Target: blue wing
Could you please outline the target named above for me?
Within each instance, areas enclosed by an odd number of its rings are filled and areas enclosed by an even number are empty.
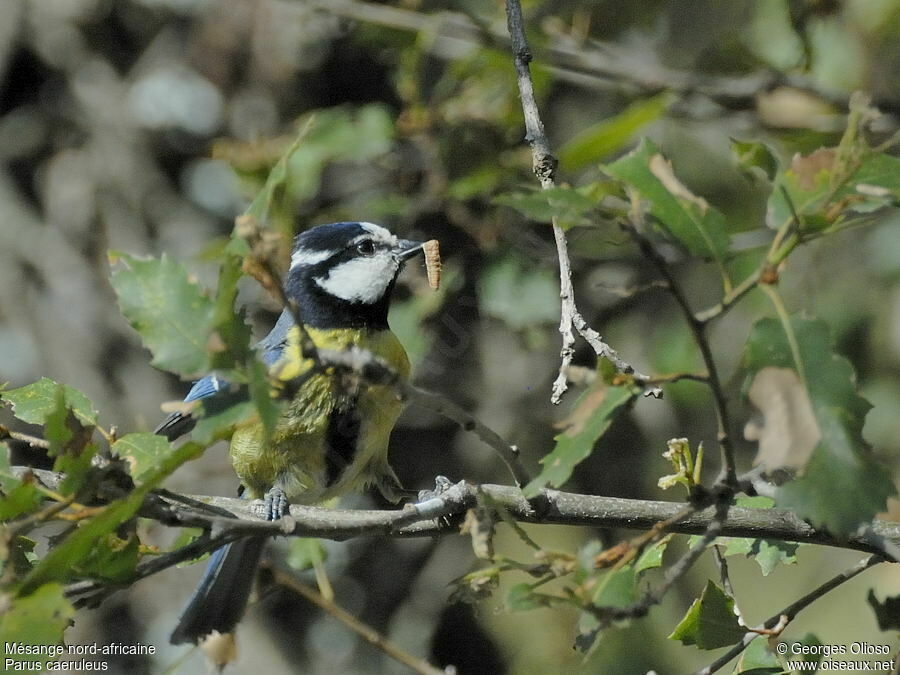
[[[218,403],[231,404],[234,398],[233,388],[229,382],[214,374],[196,381],[184,399],[185,403],[203,400],[205,405]],[[263,362],[268,366],[273,365],[281,355],[287,340],[288,329],[294,324],[291,314],[285,309],[267,336],[258,343],[257,347],[260,351]],[[196,423],[196,419],[186,412],[173,412],[153,432],[162,435],[171,441],[189,432]]]

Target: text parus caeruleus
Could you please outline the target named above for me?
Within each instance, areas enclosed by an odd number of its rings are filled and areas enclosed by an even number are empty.
[[[384,385],[345,386],[337,375],[327,369],[302,381],[267,440],[261,423],[238,428],[231,437],[230,457],[248,498],[265,499],[269,519],[281,517],[289,503],[315,504],[369,484],[377,485],[386,496],[394,495],[398,482],[387,461],[388,439],[403,405],[394,389]],[[344,350],[355,345],[384,360],[401,378],[408,377],[410,365],[402,345],[388,327],[387,314],[395,280],[404,262],[419,252],[423,243],[400,239],[381,226],[362,222],[343,222],[315,227],[297,236],[284,286],[287,296],[296,302],[308,336],[318,349]],[[266,539],[253,536],[230,544],[213,553],[201,582],[191,598],[170,638],[173,643],[198,642],[213,631],[230,633],[243,614]],[[313,363],[304,358],[292,313],[285,309],[269,334],[257,345],[263,360],[277,379],[287,381],[302,375]],[[228,385],[213,375],[196,382],[184,401],[213,401],[224,393]],[[173,413],[155,431],[172,440],[190,430],[194,422],[187,413]]]

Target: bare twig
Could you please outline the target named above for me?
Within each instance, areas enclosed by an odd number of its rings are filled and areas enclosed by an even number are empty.
[[[372,627],[361,621],[331,600],[298,579],[292,571],[279,564],[270,561],[269,565],[276,583],[294,592],[332,616],[366,641],[398,662],[423,675],[444,675],[445,671],[430,664],[427,660],[419,658],[404,650]]]
[[[668,568],[663,581],[659,586],[649,591],[638,601],[632,605],[622,608],[611,608],[597,607],[598,616],[603,620],[637,618],[646,615],[650,608],[660,602],[672,586],[685,575],[705,551],[708,545],[718,537],[723,535],[724,525],[729,513],[729,505],[727,501],[721,500],[714,506],[706,510],[714,510],[701,538],[678,560]],[[671,530],[675,531],[677,523],[670,526]]]
[[[767,69],[736,76],[718,76],[673,69],[647,58],[646,49],[638,51],[625,46],[593,39],[586,42],[566,36],[561,36],[539,50],[539,56],[548,71],[560,80],[579,87],[607,91],[613,89],[626,90],[633,94],[645,95],[667,90],[686,96],[700,94],[728,109],[741,110],[756,108],[759,95],[780,87],[788,87],[811,94],[844,110],[849,107],[849,98],[846,94],[825,89],[808,77]],[[410,32],[428,32],[430,53],[436,57],[451,60],[462,58],[469,53],[472,46],[489,46],[504,49],[509,41],[507,35],[460,13],[444,11],[432,14],[359,0],[303,0],[306,4],[342,17]],[[880,99],[875,102],[878,108],[895,115],[900,114],[900,100]]]
[[[713,395],[718,423],[718,440],[721,450],[723,469],[723,482],[734,488],[738,487],[738,482],[733,445],[730,434],[729,412],[723,386],[719,377],[717,367],[705,329],[705,323],[695,316],[684,292],[665,259],[642,233],[642,215],[636,194],[632,193],[632,207],[630,211],[631,222],[624,227],[638,246],[641,252],[657,269],[668,284],[668,288],[680,309],[691,331],[707,370],[707,383]]]
[[[0,440],[11,439],[26,443],[31,446],[49,450],[50,444],[48,441],[25,433],[14,431],[3,425],[0,425]]]
[[[710,675],[716,672],[746,649],[750,642],[761,634],[769,633],[773,627],[780,625],[782,630],[802,610],[829,592],[871,567],[885,561],[880,557],[875,555],[861,561],[852,567],[837,575],[784,609],[767,619],[760,628],[747,632],[741,641],[707,667],[697,671],[697,675]]]
[[[551,402],[559,403],[568,386],[566,374],[575,353],[575,330],[592,347],[598,356],[607,358],[619,372],[632,375],[637,382],[644,384],[650,378],[639,373],[621,358],[616,351],[603,341],[601,335],[590,327],[577,308],[571,276],[571,268],[565,232],[553,216],[552,227],[559,260],[561,311],[559,329],[562,339],[560,354],[561,364],[552,388]],[[543,189],[555,188],[557,160],[551,151],[534,94],[533,84],[529,65],[532,57],[525,34],[524,21],[519,0],[506,0],[507,22],[526,130],[525,138],[532,150],[533,170]],[[654,388],[650,393],[657,397],[661,397],[661,390]]]

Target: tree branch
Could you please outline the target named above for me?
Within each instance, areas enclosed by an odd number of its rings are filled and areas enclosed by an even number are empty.
[[[636,381],[643,385],[647,384],[649,377],[638,372],[620,357],[616,351],[602,340],[601,335],[590,327],[577,308],[571,276],[571,267],[565,232],[553,216],[552,227],[559,261],[560,281],[561,315],[559,329],[562,339],[560,354],[561,364],[552,388],[551,402],[558,404],[568,387],[566,374],[574,356],[575,330],[594,350],[598,357],[607,358],[619,372],[632,375]],[[525,140],[531,145],[533,160],[533,170],[543,189],[555,188],[557,160],[551,151],[534,94],[533,83],[529,65],[532,57],[525,33],[524,21],[519,0],[506,0],[507,22],[526,130]],[[654,387],[648,392],[655,397],[661,397],[661,390]]]
[[[849,97],[845,93],[828,90],[806,76],[766,69],[735,76],[701,74],[667,67],[648,58],[645,52],[610,42],[593,39],[584,43],[561,35],[553,44],[541,49],[538,55],[547,70],[560,80],[579,87],[596,90],[624,89],[639,95],[650,95],[666,90],[675,92],[684,97],[699,94],[728,109],[739,110],[756,109],[758,95],[781,87],[787,87],[811,94],[843,110],[849,109]],[[443,11],[431,14],[357,0],[303,0],[305,4],[341,17],[405,31],[429,33],[430,54],[446,60],[461,59],[472,45],[508,48],[509,38],[500,31],[477,25],[473,20],[461,13]],[[878,108],[895,116],[900,115],[900,100],[883,98],[874,102]]]
[[[734,658],[744,651],[753,639],[760,637],[761,631],[769,630],[779,625],[781,631],[801,611],[821,597],[874,565],[885,562],[883,558],[875,555],[861,561],[852,567],[842,572],[765,621],[762,626],[754,631],[747,632],[742,640],[710,665],[698,671],[696,675],[710,675],[716,672]]]
[[[200,527],[210,532],[210,540],[218,542],[248,535],[279,535],[317,537],[336,540],[365,536],[421,537],[456,533],[456,526],[444,519],[461,515],[476,505],[479,492],[484,493],[516,521],[539,524],[560,524],[601,528],[653,529],[661,521],[676,519],[685,509],[684,503],[595,496],[544,489],[533,506],[516,487],[488,484],[478,486],[461,482],[434,498],[396,510],[352,510],[292,505],[289,516],[277,521],[258,520],[253,514],[253,502],[237,498],[191,495],[172,498],[167,491],[154,491],[139,514],[167,525]],[[840,539],[803,521],[791,512],[783,509],[755,509],[732,506],[722,521],[719,536],[759,538],[824,545],[884,555],[884,545],[900,546],[900,523],[876,520],[867,528],[844,539]],[[716,508],[709,506],[669,525],[668,531],[687,534],[704,534],[715,519]],[[20,477],[31,471],[37,481],[52,489],[60,484],[63,474],[26,467],[13,467],[13,474]],[[184,505],[186,500],[198,504],[201,508]]]
[[[654,265],[667,283],[668,288],[680,309],[691,331],[707,370],[707,383],[713,395],[718,424],[718,437],[722,458],[724,483],[733,488],[738,488],[738,480],[734,450],[730,434],[730,423],[727,402],[708,338],[705,331],[706,324],[696,317],[684,292],[665,259],[642,233],[643,229],[642,216],[636,196],[632,194],[631,222],[624,226],[646,259]]]
[[[298,579],[295,572],[282,563],[269,561],[269,567],[273,574],[275,583],[288,589],[314,604],[343,624],[370,644],[382,651],[390,657],[421,675],[443,675],[445,671],[431,665],[428,661],[419,658],[406,651],[369,625],[363,622],[328,598]]]

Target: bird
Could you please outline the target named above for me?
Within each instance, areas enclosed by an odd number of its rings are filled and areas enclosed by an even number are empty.
[[[400,484],[388,461],[388,439],[403,406],[395,388],[385,385],[358,383],[348,386],[334,371],[322,370],[301,379],[268,438],[260,422],[237,428],[230,441],[230,460],[241,482],[241,496],[262,501],[265,518],[275,521],[287,512],[290,504],[317,504],[369,485],[376,485],[385,497],[397,502]],[[388,310],[396,279],[404,263],[422,251],[423,242],[401,239],[382,226],[366,222],[343,222],[314,226],[295,237],[289,269],[284,278],[284,294],[295,303],[306,334],[316,349],[343,350],[358,347],[383,360],[401,379],[408,379],[411,367],[404,348],[388,324]],[[174,644],[199,643],[213,632],[232,633],[243,615],[267,537],[249,537],[228,544],[212,553],[201,581],[185,607],[169,640]],[[257,351],[273,378],[287,383],[305,373],[313,364],[303,353],[303,343],[292,312],[286,307],[269,333],[257,344]],[[197,380],[183,401],[190,404],[203,403],[206,410],[228,402],[231,385],[215,374]],[[172,412],[154,431],[172,441],[189,432],[196,421],[188,411]]]

